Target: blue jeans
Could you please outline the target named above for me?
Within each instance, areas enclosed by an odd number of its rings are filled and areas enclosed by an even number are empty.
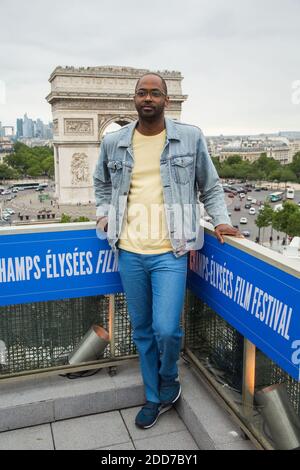
[[[167,380],[174,379],[178,376],[177,362],[179,358],[183,333],[180,327],[180,321],[185,297],[187,266],[187,254],[177,258],[170,252],[154,255],[137,254],[119,248],[118,266],[127,301],[129,313],[133,330],[133,338],[139,353],[141,371],[145,388],[146,400],[159,403],[159,388],[161,379]]]

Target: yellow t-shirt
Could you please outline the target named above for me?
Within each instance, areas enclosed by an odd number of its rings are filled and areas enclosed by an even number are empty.
[[[155,136],[144,136],[135,129],[132,146],[133,144],[134,165],[132,173],[131,184],[127,202],[127,211],[125,211],[118,247],[133,252],[143,254],[158,254],[172,251],[172,246],[170,242],[163,203],[163,191],[160,174],[160,158],[164,148],[166,139],[166,130]]]

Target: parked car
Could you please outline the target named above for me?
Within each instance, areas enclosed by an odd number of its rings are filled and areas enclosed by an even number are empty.
[[[246,198],[245,197],[245,193],[240,193],[239,195],[240,199]]]
[[[229,185],[228,186],[228,187],[231,191],[232,192],[235,194],[237,194],[237,190],[235,186]]]
[[[250,237],[250,231],[246,230],[244,230],[241,232],[242,234],[243,235],[246,237]]]
[[[257,199],[252,199],[252,204],[257,204]]]
[[[233,227],[239,229],[239,225],[235,224],[234,226],[233,224]]]
[[[247,195],[247,200],[250,201],[252,201],[252,197],[248,196]]]
[[[234,210],[236,211],[240,211],[241,210],[241,206],[240,205],[236,205],[235,207],[234,205]]]
[[[251,215],[255,215],[256,213],[256,209],[253,207],[252,206],[249,210],[249,214]]]
[[[250,209],[251,207],[251,203],[246,203],[245,205],[245,209]]]
[[[245,217],[241,217],[240,220],[240,224],[247,224],[248,223],[248,219]]]
[[[235,196],[232,192],[228,194],[228,197],[231,198],[235,198],[233,197]]]

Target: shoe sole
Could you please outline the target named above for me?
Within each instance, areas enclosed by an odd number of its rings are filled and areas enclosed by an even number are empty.
[[[181,394],[181,384],[177,395],[173,400],[173,401],[169,403],[169,402],[164,403],[166,404],[162,403],[162,405],[165,406],[172,406],[179,398]]]
[[[172,404],[165,406],[162,408],[160,410],[154,422],[147,426],[143,426],[136,423],[135,423],[137,427],[141,428],[142,429],[148,429],[155,425],[157,421],[159,416],[164,413],[171,409],[172,408]]]

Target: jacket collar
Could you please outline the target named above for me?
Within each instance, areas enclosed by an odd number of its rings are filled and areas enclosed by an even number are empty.
[[[131,145],[132,140],[134,131],[137,125],[138,121],[137,120],[127,125],[124,129],[124,131],[118,143],[118,147],[130,147]],[[166,129],[167,140],[180,140],[180,136],[178,132],[176,127],[176,123],[172,120],[168,118],[165,117],[165,121]]]

